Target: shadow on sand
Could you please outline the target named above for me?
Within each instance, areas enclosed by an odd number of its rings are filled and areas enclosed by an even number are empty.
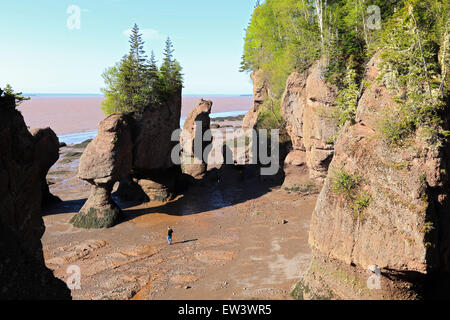
[[[52,215],[69,213],[78,212],[82,207],[87,200],[86,198],[84,199],[74,200],[51,204],[43,208],[42,213],[43,216],[48,216]]]
[[[146,205],[141,203],[121,201],[119,198],[113,195],[113,199],[121,208],[125,214],[125,221],[129,221],[138,217],[154,213],[159,213],[178,216],[197,214],[228,207],[254,199],[258,198],[271,191],[273,187],[280,186],[284,180],[284,172],[280,171],[278,175],[269,177],[260,177],[258,166],[235,166],[231,165],[209,171],[207,178],[203,182],[191,185],[177,200],[156,206],[146,207]],[[88,199],[78,199],[50,205],[43,210],[43,216],[78,212]]]
[[[184,244],[192,242],[195,242],[199,240],[197,239],[190,239],[192,240],[188,240],[180,241],[172,243],[172,245]]]
[[[284,180],[284,173],[280,172],[276,177],[272,177],[265,179],[256,174],[259,169],[254,167],[234,166],[228,166],[230,167],[209,171],[207,181],[190,186],[187,191],[175,201],[148,208],[126,209],[122,208],[128,221],[137,217],[154,213],[159,213],[178,216],[192,215],[228,207],[254,199],[258,198],[271,191],[273,187],[280,186]]]

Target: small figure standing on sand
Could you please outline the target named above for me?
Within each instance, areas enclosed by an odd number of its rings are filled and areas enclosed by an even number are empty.
[[[169,245],[172,245],[173,238],[173,234],[174,232],[171,227],[168,227],[168,231],[167,240]]]

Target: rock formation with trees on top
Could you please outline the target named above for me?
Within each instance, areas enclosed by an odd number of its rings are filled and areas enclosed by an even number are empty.
[[[105,96],[102,106],[103,110],[107,115],[120,112],[142,114],[150,108],[160,108],[164,106],[166,102],[179,92],[183,81],[182,69],[178,61],[174,59],[173,53],[174,53],[173,45],[169,37],[167,38],[164,53],[163,62],[159,68],[154,53],[148,58],[144,49],[144,42],[140,33],[139,27],[135,24],[131,31],[129,43],[130,43],[130,51],[114,66],[107,69],[103,74],[103,78],[105,82],[105,86],[102,90]]]
[[[181,174],[181,168],[174,164],[171,158],[171,153],[177,142],[172,140],[173,132],[180,128],[182,93],[182,77],[180,64],[173,58],[173,46],[169,38],[167,39],[162,66],[158,67],[153,52],[149,61],[145,55],[144,44],[136,24],[130,34],[130,52],[114,67],[107,69],[104,74],[106,87],[104,91],[106,97],[102,108],[109,117],[100,123],[97,137],[89,144],[80,161],[79,177],[92,184],[91,195],[79,213],[70,221],[78,228],[107,228],[116,225],[124,215],[111,196],[115,182],[120,182],[116,195],[120,198],[129,201],[167,201],[172,197]]]

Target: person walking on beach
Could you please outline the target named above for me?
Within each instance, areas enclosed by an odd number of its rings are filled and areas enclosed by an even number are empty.
[[[168,231],[167,240],[169,245],[172,245],[173,238],[173,234],[174,232],[171,227],[168,227]]]

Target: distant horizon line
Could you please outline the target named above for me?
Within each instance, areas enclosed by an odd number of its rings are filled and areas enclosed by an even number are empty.
[[[22,93],[23,96],[36,97],[90,97],[104,97],[104,95],[100,93]],[[252,94],[184,94],[181,96],[186,97],[222,97],[220,96],[227,97],[237,97],[235,96],[244,97],[250,97],[254,95]]]

